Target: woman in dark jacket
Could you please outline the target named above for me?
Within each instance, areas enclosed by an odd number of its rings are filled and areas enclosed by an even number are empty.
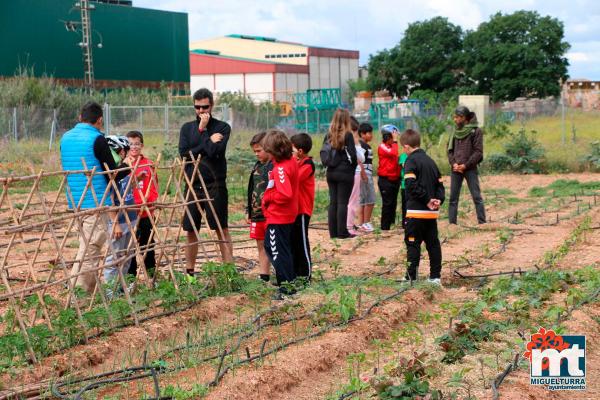
[[[330,237],[343,239],[356,236],[349,233],[346,224],[348,203],[354,183],[354,177],[357,164],[357,154],[353,135],[351,129],[350,113],[344,109],[337,109],[334,115],[326,139],[336,151],[336,160],[327,167],[326,175],[329,192],[330,202],[328,212],[328,224]]]
[[[482,224],[486,222],[486,218],[484,204],[479,183],[477,166],[483,160],[483,132],[478,126],[476,117],[474,113],[464,106],[460,106],[455,110],[453,118],[456,126],[451,135],[448,145],[448,157],[451,168],[452,166],[449,208],[448,212],[450,224],[456,224],[457,220],[459,197],[463,180],[465,179],[474,202],[477,216],[478,223]]]

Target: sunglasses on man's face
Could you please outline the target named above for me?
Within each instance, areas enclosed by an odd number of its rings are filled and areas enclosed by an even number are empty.
[[[194,105],[194,108],[197,110],[207,110],[212,106],[210,105]]]

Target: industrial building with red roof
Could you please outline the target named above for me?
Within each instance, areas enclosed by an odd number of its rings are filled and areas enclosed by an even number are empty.
[[[358,76],[359,51],[355,51],[306,46],[301,44],[281,41],[272,38],[238,35],[228,36],[194,42],[190,46],[190,86],[192,91],[204,86],[217,93],[230,92],[239,92],[247,95],[256,100],[287,101],[292,93],[303,92],[309,89],[340,88],[344,93],[348,88],[348,80],[356,80]]]

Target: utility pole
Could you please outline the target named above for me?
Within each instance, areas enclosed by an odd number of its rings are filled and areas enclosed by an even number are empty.
[[[92,37],[95,32],[99,37],[98,49],[103,47],[103,40],[100,32],[92,30],[91,16],[90,11],[94,10],[95,6],[88,0],[81,0],[74,4],[74,9],[79,9],[81,21],[63,21],[66,30],[70,32],[81,32],[81,41],[77,44],[82,50],[82,55],[84,70],[84,87],[87,94],[91,94],[95,89]]]
[[[84,86],[88,94],[92,93],[94,89],[94,72],[92,48],[92,37],[91,33],[92,31],[90,13],[95,7],[89,4],[89,0],[81,0],[74,5],[80,8],[81,18],[81,22],[82,42],[79,43],[82,49],[84,69]]]

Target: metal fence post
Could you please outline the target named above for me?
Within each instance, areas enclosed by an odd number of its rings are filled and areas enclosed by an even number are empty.
[[[318,108],[316,108],[317,116],[317,125],[315,133],[319,133],[320,131],[320,122],[321,124],[320,116],[320,112]]]
[[[165,103],[164,110],[165,114],[164,119],[164,141],[168,141],[169,137],[169,107],[168,103]]]
[[[305,113],[305,124],[306,132],[309,133],[308,126],[308,110],[306,107],[304,111]]]
[[[53,108],[53,117],[51,127],[50,137],[49,146],[49,150],[52,150],[52,147],[54,139],[56,134],[57,126],[57,110]]]
[[[107,103],[105,103],[104,106],[104,130],[106,135],[109,135],[110,133],[110,105]]]
[[[139,131],[142,132],[143,132],[143,109],[141,106],[139,109],[139,122],[140,126]]]
[[[18,141],[18,135],[17,116],[17,109],[15,106],[13,109],[13,130],[14,140],[17,141]]]

